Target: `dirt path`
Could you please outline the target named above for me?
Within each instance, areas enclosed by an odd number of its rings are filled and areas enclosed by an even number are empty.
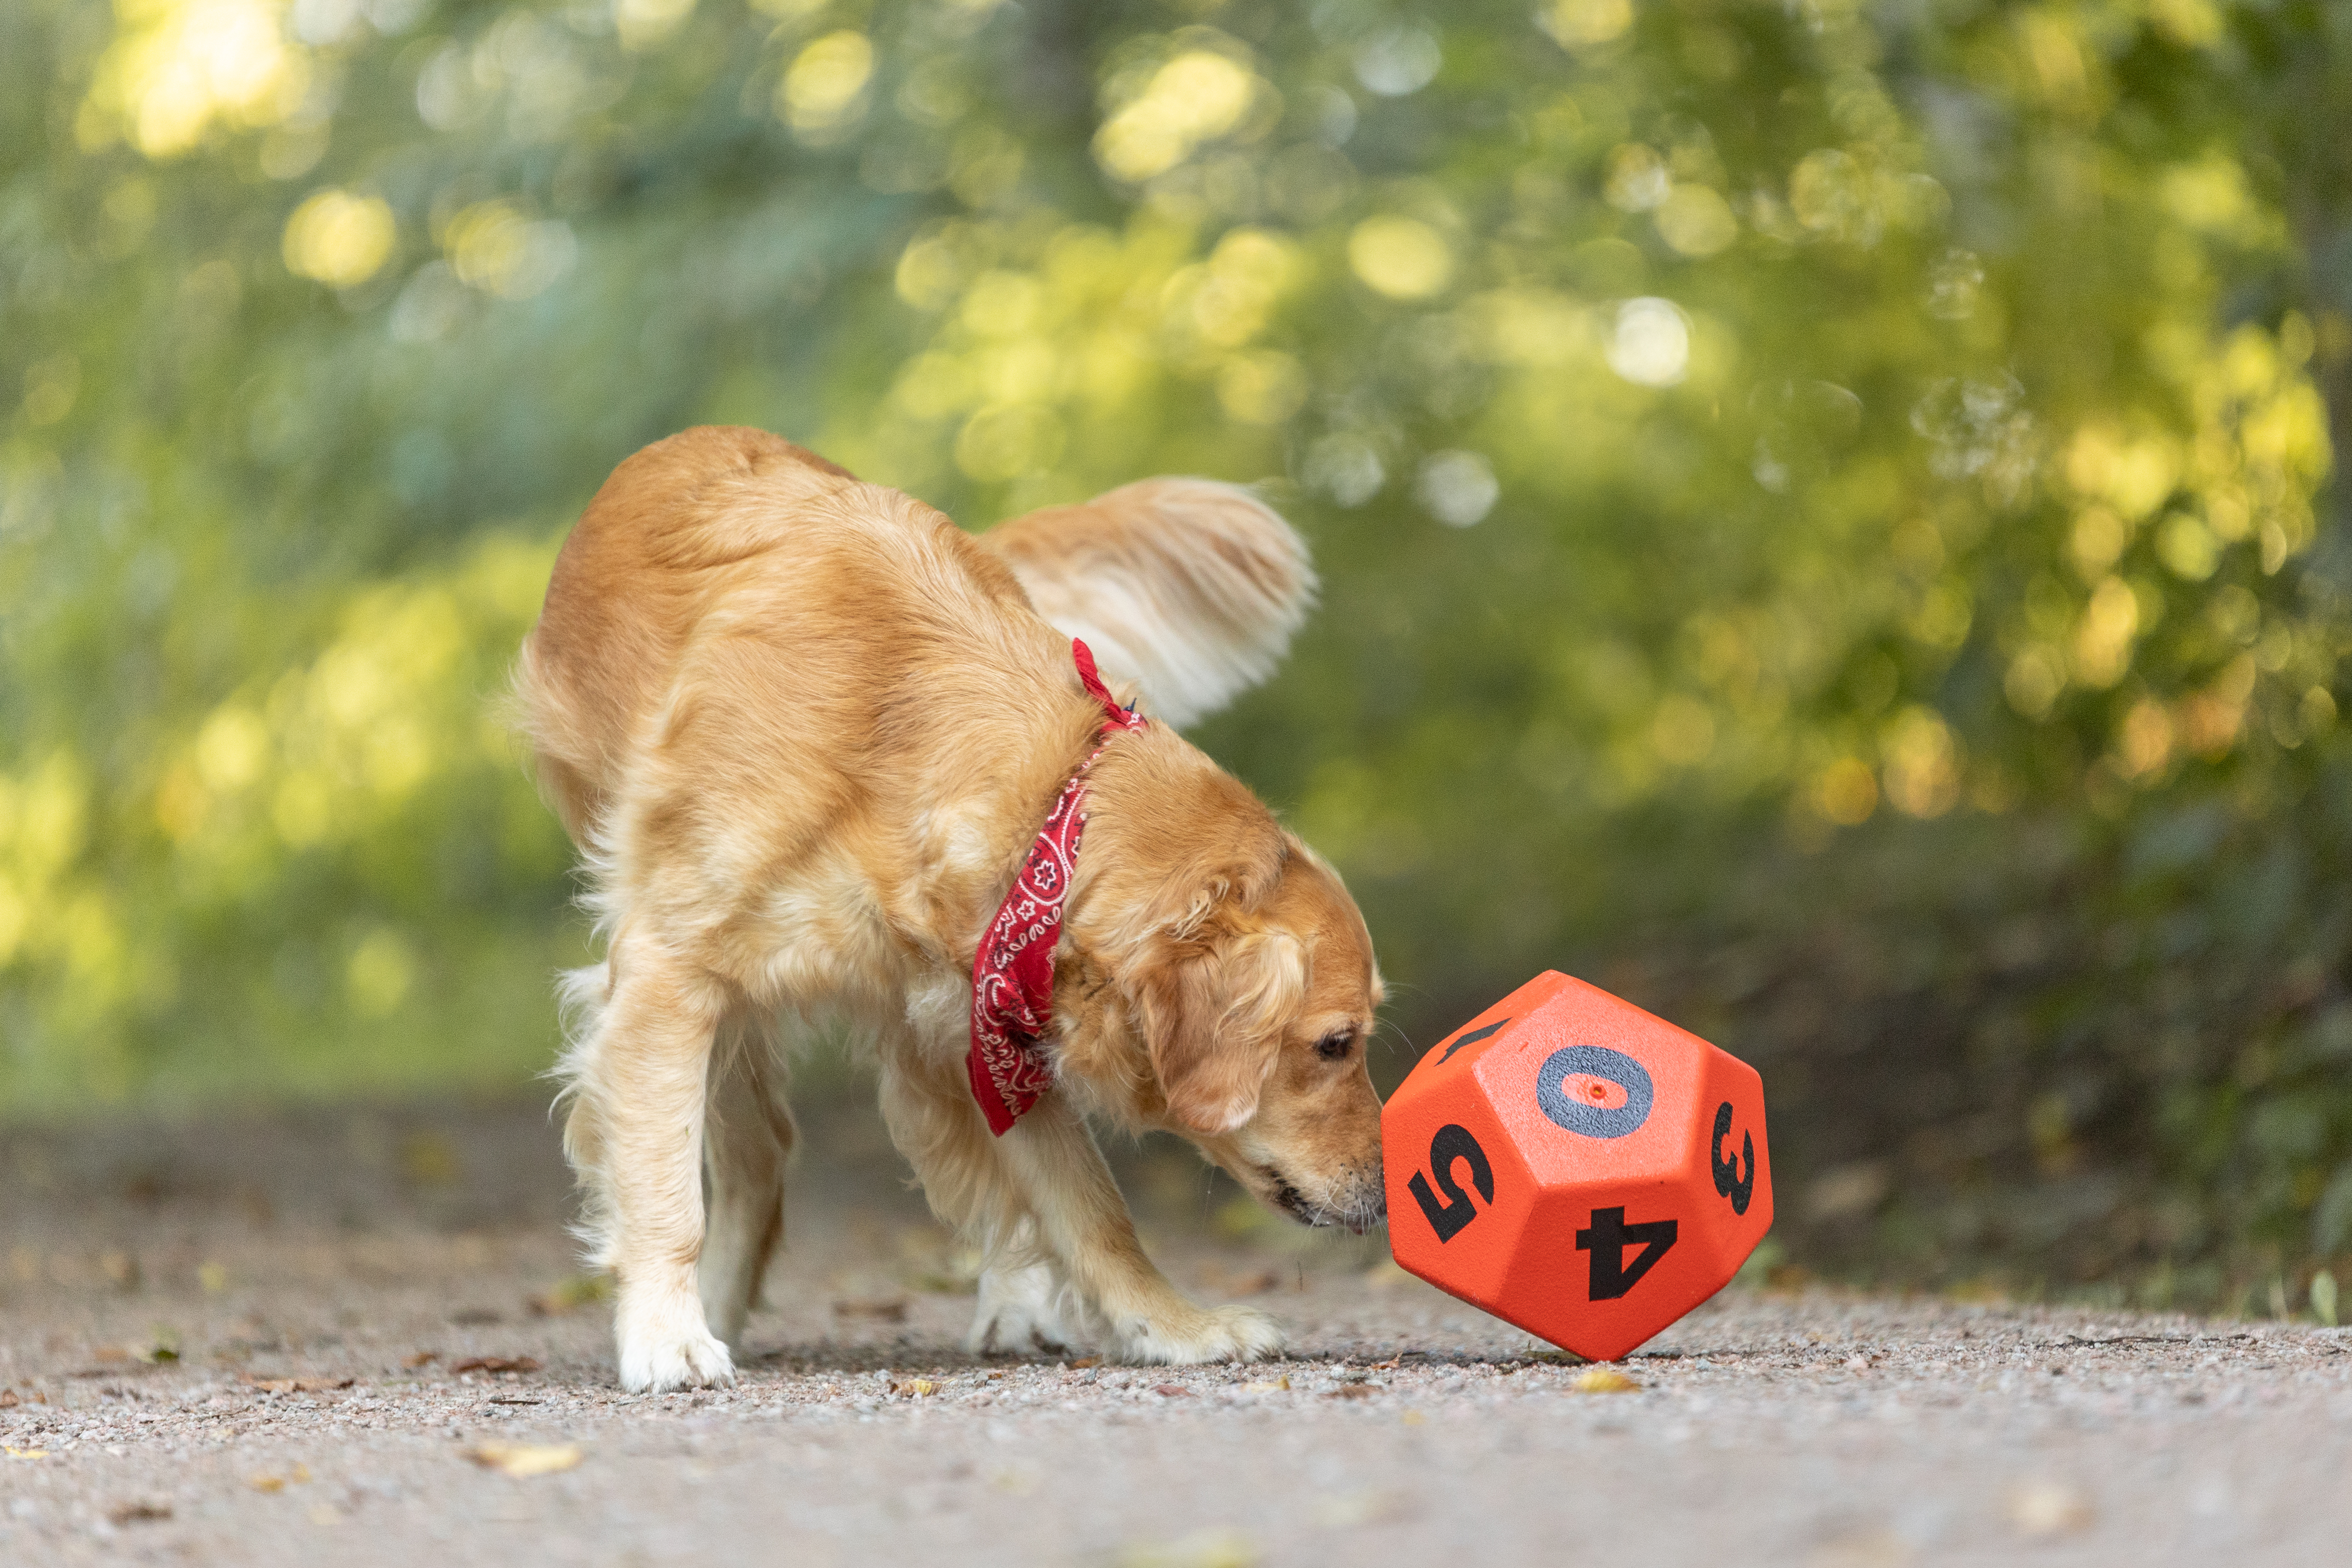
[[[581,1294],[560,1227],[564,1180],[542,1115],[515,1109],[320,1116],[231,1125],[0,1134],[0,1563],[724,1563],[1183,1564],[2200,1563],[2352,1562],[2352,1335],[2284,1326],[1731,1290],[1623,1366],[1633,1389],[1596,1393],[1526,1336],[1380,1266],[1376,1243],[1311,1245],[1209,1201],[1183,1158],[1130,1158],[1123,1173],[1172,1273],[1205,1297],[1250,1295],[1294,1328],[1290,1362],[1173,1373],[1076,1364],[978,1363],[954,1350],[971,1306],[959,1267],[863,1118],[820,1121],[772,1310],[755,1321],[745,1384],[730,1394],[625,1398],[612,1385],[605,1308]],[[504,1443],[565,1468],[516,1478],[472,1458]]]

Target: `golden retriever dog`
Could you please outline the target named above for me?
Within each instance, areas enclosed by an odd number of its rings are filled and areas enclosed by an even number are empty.
[[[839,1019],[871,1057],[888,1127],[941,1219],[977,1243],[986,1264],[971,1344],[984,1352],[1091,1342],[1119,1359],[1173,1363],[1263,1357],[1282,1345],[1277,1325],[1257,1310],[1190,1303],[1145,1257],[1089,1123],[1180,1133],[1264,1201],[1307,1224],[1369,1226],[1383,1217],[1377,1101],[1363,1059],[1382,991],[1366,927],[1336,873],[1174,728],[1265,676],[1304,612],[1314,584],[1296,535],[1246,491],[1199,479],[1155,479],[970,537],[938,511],[755,429],[699,427],[646,447],[616,468],[567,540],[518,667],[518,694],[541,784],[587,863],[606,960],[567,976],[566,1137],[596,1263],[615,1269],[619,1382],[631,1392],[722,1384],[781,1229],[783,1175],[795,1132],[783,1092],[790,1046]],[[1051,1083],[1000,1137],[976,1100],[974,958],[1049,816],[1083,771],[1082,837],[1050,956],[1050,1016],[1029,1046]],[[1092,639],[1120,690],[1090,696],[1059,622]]]

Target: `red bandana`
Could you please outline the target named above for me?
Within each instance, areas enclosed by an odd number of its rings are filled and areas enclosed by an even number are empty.
[[[1147,727],[1143,717],[1117,704],[1100,679],[1091,652],[1082,640],[1072,640],[1073,658],[1083,685],[1106,710],[1097,745],[1062,789],[1008,894],[978,946],[972,971],[973,997],[968,1068],[972,1091],[994,1135],[1005,1133],[1052,1082],[1052,1068],[1039,1046],[1052,1018],[1053,956],[1084,827],[1085,780],[1113,730],[1139,731]]]

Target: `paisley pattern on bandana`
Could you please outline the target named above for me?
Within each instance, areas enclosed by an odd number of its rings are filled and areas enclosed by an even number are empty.
[[[1073,659],[1083,684],[1106,710],[1098,742],[1063,788],[976,952],[972,974],[973,997],[968,1068],[973,1093],[994,1135],[1005,1133],[1053,1081],[1053,1067],[1041,1044],[1052,1020],[1053,955],[1085,826],[1086,779],[1114,731],[1139,731],[1148,727],[1142,716],[1118,705],[1099,678],[1091,651],[1083,641],[1073,639]]]

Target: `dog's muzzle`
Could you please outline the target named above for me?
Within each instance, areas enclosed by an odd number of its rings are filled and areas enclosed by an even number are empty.
[[[1359,1173],[1339,1184],[1338,1201],[1328,1198],[1319,1202],[1307,1197],[1295,1184],[1273,1166],[1258,1166],[1258,1173],[1266,1184],[1268,1201],[1298,1222],[1315,1227],[1343,1227],[1360,1235],[1384,1222],[1386,1215],[1385,1192],[1377,1173]]]

